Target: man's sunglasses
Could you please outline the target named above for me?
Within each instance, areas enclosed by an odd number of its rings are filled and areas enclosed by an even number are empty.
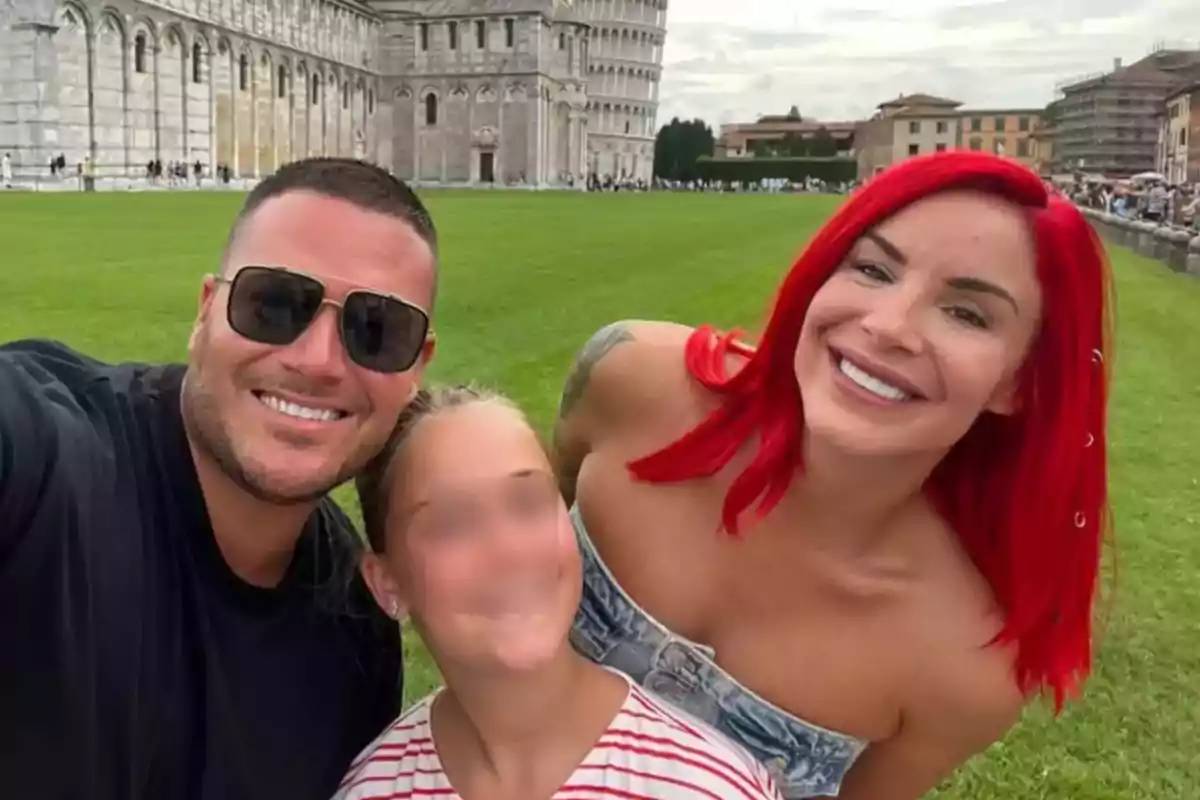
[[[327,298],[325,285],[315,278],[279,267],[247,266],[239,268],[232,278],[216,276],[216,282],[229,284],[228,321],[231,328],[241,336],[262,344],[285,346],[296,342],[313,322],[324,304],[338,308],[341,339],[351,360],[365,369],[383,373],[402,372],[412,367],[419,357],[429,332],[429,318],[424,310],[395,296],[364,290],[352,290],[341,302]]]

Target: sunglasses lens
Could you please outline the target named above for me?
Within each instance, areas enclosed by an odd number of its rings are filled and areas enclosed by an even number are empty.
[[[368,292],[353,292],[346,298],[342,319],[344,342],[350,357],[362,367],[381,372],[400,372],[412,367],[420,353],[428,332],[428,318],[422,310],[397,299]]]
[[[283,270],[259,267],[245,267],[238,271],[231,285],[229,301],[229,322],[234,331],[247,338],[260,343],[274,345],[286,345],[296,341],[310,324],[320,309],[324,291],[323,286],[316,280]]]

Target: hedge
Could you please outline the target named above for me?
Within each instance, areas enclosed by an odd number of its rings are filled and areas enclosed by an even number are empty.
[[[701,179],[735,182],[757,182],[763,179],[776,178],[785,178],[795,182],[800,182],[809,177],[829,182],[852,181],[857,178],[857,163],[854,158],[841,157],[733,158],[717,158],[702,156],[695,163]]]

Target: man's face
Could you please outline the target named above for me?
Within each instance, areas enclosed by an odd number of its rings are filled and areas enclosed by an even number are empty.
[[[184,413],[194,450],[259,499],[280,504],[311,502],[352,477],[385,445],[400,411],[412,398],[434,348],[431,336],[413,368],[401,373],[374,372],[351,361],[342,342],[337,306],[325,303],[306,330],[290,345],[277,346],[255,342],[234,331],[228,322],[229,282],[207,278],[203,284],[198,317],[189,343],[190,365],[184,389]],[[340,304],[353,289],[393,295],[428,311],[432,306],[435,283],[435,259],[430,247],[404,220],[308,191],[293,191],[266,201],[244,220],[228,251],[223,277],[231,279],[245,266],[281,267],[311,276],[325,285],[325,297]]]

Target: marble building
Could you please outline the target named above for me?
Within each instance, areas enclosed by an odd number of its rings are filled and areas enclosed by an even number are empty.
[[[648,181],[652,178],[654,145],[667,11],[667,0],[574,0],[573,9],[577,17],[589,24],[588,101],[588,169],[591,174]]]
[[[50,160],[61,154],[71,167],[88,159],[98,182],[143,177],[148,161],[200,163],[206,175],[222,165],[235,177],[258,178],[291,159],[318,154],[357,155],[388,166],[402,177],[423,182],[553,185],[579,181],[589,172],[649,178],[667,0],[115,0],[0,0],[0,152],[11,153],[18,182],[48,178]]]

